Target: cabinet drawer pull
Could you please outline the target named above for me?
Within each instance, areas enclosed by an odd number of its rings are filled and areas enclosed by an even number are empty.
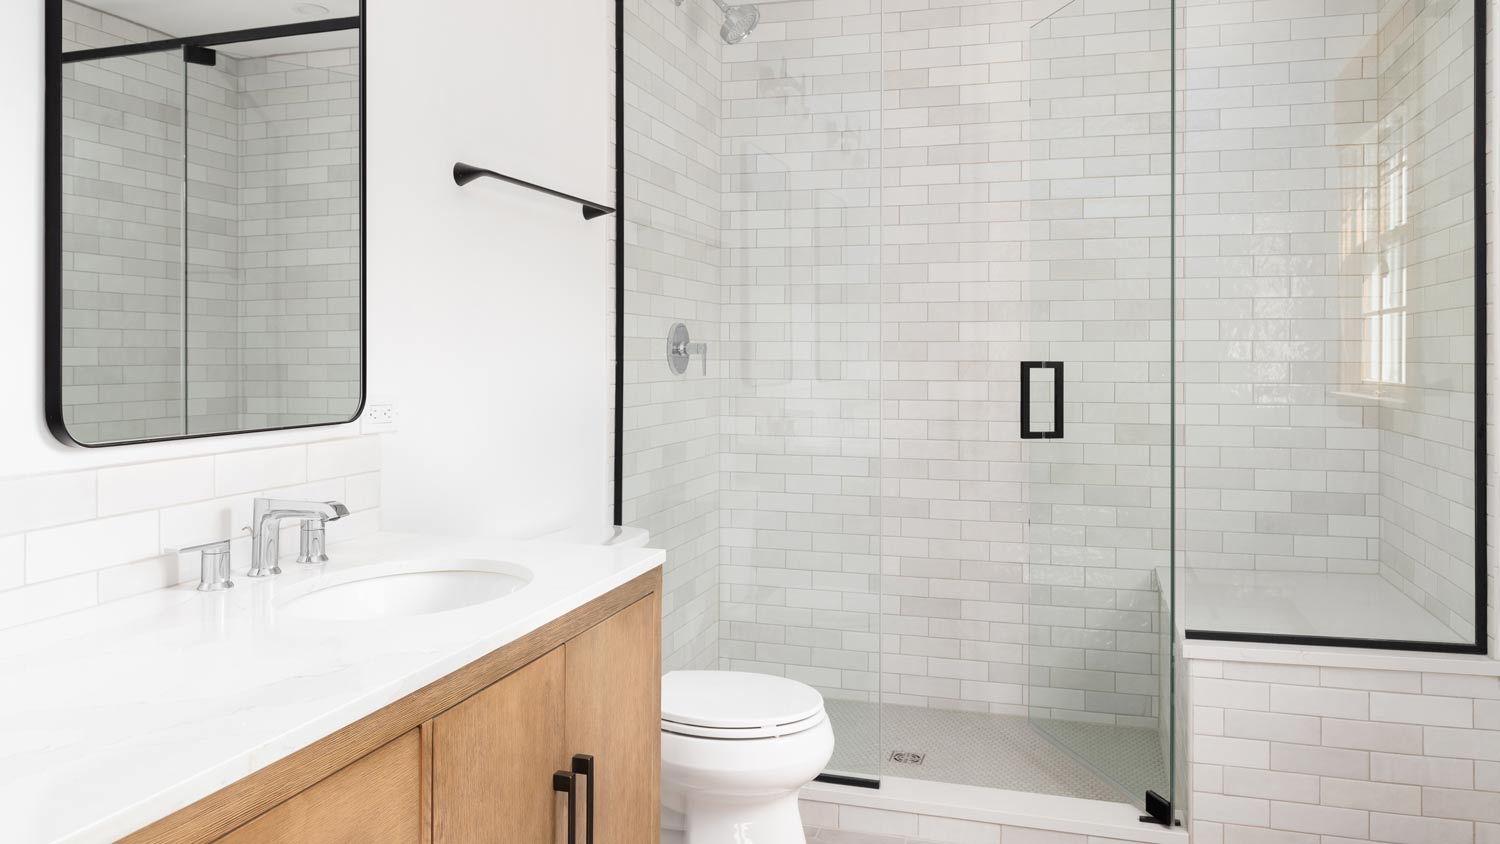
[[[587,788],[584,813],[585,819],[585,844],[594,844],[594,800],[596,789],[595,759],[592,755],[584,754],[576,754],[572,760],[572,769],[576,788],[577,777],[582,776],[586,778]]]
[[[575,775],[569,771],[556,771],[553,778],[553,787],[555,792],[563,792],[567,794],[567,844],[577,844],[577,831],[576,782]]]

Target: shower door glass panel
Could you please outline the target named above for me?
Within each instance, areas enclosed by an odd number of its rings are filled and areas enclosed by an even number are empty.
[[[823,693],[837,741],[828,773],[872,781],[880,775],[880,102],[881,42],[878,3],[830,12],[806,3],[763,3],[751,32],[749,12],[727,14],[711,1],[627,0],[624,6],[625,174],[623,521],[652,531],[652,546],[666,548],[663,669],[714,668],[772,673],[805,682]],[[707,351],[676,373],[668,363],[668,337],[677,322]]]
[[[1030,430],[1021,438],[1027,506],[1027,711],[1033,724],[1076,764],[1058,769],[1069,795],[1142,804],[1148,789],[1171,799],[1171,533],[1171,8],[1169,0],[1075,0],[1032,26],[1027,44],[1029,117],[1026,171],[1023,360],[1058,363],[1048,379],[1041,366],[1027,370]],[[1051,419],[1061,390],[1062,420]]]
[[[1475,649],[1480,550],[1476,548],[1476,216],[1474,4],[1470,1],[1357,0],[1325,8],[1278,7],[1232,48],[1186,52],[1183,67],[1180,322],[1180,378],[1185,428],[1184,567],[1189,631],[1210,637],[1283,637],[1346,644],[1467,650]],[[1225,27],[1211,6],[1187,6],[1181,22],[1185,44],[1209,43]]]

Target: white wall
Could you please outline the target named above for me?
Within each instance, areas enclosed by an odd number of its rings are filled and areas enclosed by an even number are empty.
[[[611,217],[584,222],[576,206],[486,179],[457,189],[449,171],[459,159],[578,195],[609,202],[611,32],[607,29],[608,0],[550,0],[544,3],[410,2],[371,0],[368,11],[368,216],[370,395],[398,399],[401,431],[386,442],[386,526],[526,535],[602,521],[605,491],[598,470],[606,459],[602,432],[609,421],[603,385],[608,376],[604,302]]]

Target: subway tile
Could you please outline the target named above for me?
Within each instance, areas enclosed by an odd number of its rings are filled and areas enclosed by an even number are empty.
[[[1369,813],[1364,811],[1326,806],[1273,801],[1270,806],[1270,826],[1277,829],[1357,839],[1367,838],[1369,830]]]
[[[160,552],[158,521],[156,513],[144,513],[101,519],[28,533],[26,543],[26,571],[28,584],[102,569],[154,556]]]
[[[351,438],[312,443],[307,446],[307,480],[316,480],[374,472],[381,467],[381,442],[379,437],[355,437]]]
[[[1474,702],[1469,699],[1440,697],[1430,695],[1371,692],[1369,701],[1371,720],[1450,727],[1473,727]]]
[[[48,581],[0,592],[0,628],[8,628],[86,608],[97,604],[97,578],[92,572]]]
[[[305,482],[307,478],[307,446],[298,445],[253,451],[220,454],[215,457],[215,495],[222,496],[288,486]]]
[[[1421,788],[1413,786],[1324,777],[1321,781],[1321,790],[1318,802],[1322,805],[1410,815],[1421,814]]]
[[[211,456],[181,460],[154,462],[101,469],[98,473],[98,509],[101,516],[158,509],[213,497],[214,460]]]
[[[918,815],[909,813],[845,805],[839,807],[839,828],[846,831],[871,833],[892,834],[899,836],[917,836],[919,826]]]
[[[88,520],[97,516],[97,475],[90,471],[5,479],[0,479],[0,534],[10,534]]]

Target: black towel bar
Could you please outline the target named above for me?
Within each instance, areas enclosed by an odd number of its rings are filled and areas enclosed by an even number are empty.
[[[532,190],[576,203],[582,206],[582,215],[587,221],[615,212],[614,208],[597,203],[490,170],[460,162],[456,162],[453,168],[453,177],[456,184],[462,187],[481,177],[493,178]]]

